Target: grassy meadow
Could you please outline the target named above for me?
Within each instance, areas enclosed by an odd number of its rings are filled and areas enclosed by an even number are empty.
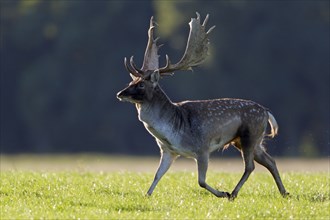
[[[138,172],[118,171],[97,171],[67,170],[61,171],[23,170],[7,169],[1,171],[0,202],[0,219],[238,219],[330,219],[330,200],[329,183],[330,179],[328,171],[316,172],[286,172],[282,173],[283,182],[291,195],[287,198],[282,198],[279,193],[271,176],[268,172],[254,172],[241,190],[235,202],[227,199],[217,198],[198,186],[196,171],[169,171],[159,183],[151,197],[144,196],[153,179],[153,172],[145,171]],[[212,186],[225,191],[231,191],[241,176],[241,172],[219,172],[209,171],[207,181]]]

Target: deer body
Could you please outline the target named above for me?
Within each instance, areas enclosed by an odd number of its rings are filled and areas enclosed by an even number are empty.
[[[163,98],[155,96],[156,102],[149,103],[137,104],[139,119],[153,136],[167,148],[163,149],[182,156],[196,158],[199,150],[205,150],[211,153],[231,142],[237,135],[238,129],[246,124],[247,126],[260,127],[265,131],[268,118],[267,111],[259,105],[251,101],[235,99],[222,99],[194,101],[186,101],[178,103],[173,103],[167,98],[165,94],[162,94]],[[252,115],[255,120],[251,123],[249,120]],[[190,147],[199,145],[198,149]]]
[[[272,174],[280,192],[283,196],[287,195],[278,172],[275,162],[265,151],[262,145],[268,121],[271,127],[271,137],[276,135],[278,127],[275,119],[268,109],[252,101],[237,99],[223,99],[188,101],[173,103],[160,87],[158,83],[160,76],[179,69],[188,69],[199,64],[205,59],[208,40],[207,36],[211,29],[206,33],[204,28],[208,18],[200,25],[199,14],[196,19],[192,19],[190,26],[190,32],[186,52],[179,63],[172,65],[167,56],[167,65],[163,68],[158,67],[158,47],[153,37],[153,20],[151,19],[149,31],[149,39],[142,69],[138,69],[131,58],[129,66],[125,58],[125,65],[133,80],[128,87],[116,94],[120,100],[135,103],[139,119],[152,136],[154,136],[161,151],[160,163],[153,182],[146,194],[151,195],[158,182],[166,172],[177,157],[182,156],[196,159],[198,170],[198,181],[199,185],[217,196],[234,199],[254,168],[254,160],[266,167]],[[205,180],[210,152],[225,147],[232,145],[241,151],[245,167],[244,174],[234,189],[231,193],[219,191],[208,185]]]

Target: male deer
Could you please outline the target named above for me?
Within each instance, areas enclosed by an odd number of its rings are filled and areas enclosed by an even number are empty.
[[[154,22],[152,16],[148,33],[149,37],[141,70],[136,66],[132,56],[129,63],[125,57],[124,63],[133,80],[128,86],[117,94],[118,99],[134,103],[137,109],[139,119],[150,133],[156,140],[161,152],[160,163],[153,182],[146,195],[151,195],[158,182],[167,171],[175,159],[180,156],[190,157],[196,160],[198,168],[198,182],[200,186],[206,189],[218,197],[225,197],[231,199],[235,199],[239,191],[254,169],[254,160],[268,169],[274,178],[280,193],[284,196],[288,194],[283,185],[274,160],[265,150],[262,145],[263,140],[266,135],[267,121],[270,125],[271,129],[270,137],[274,137],[278,130],[277,122],[268,109],[252,101],[237,99],[222,99],[195,101],[188,101],[173,103],[162,90],[158,83],[160,77],[170,75],[177,70],[188,70],[202,63],[207,56],[209,40],[208,35],[215,26],[206,31],[205,27],[208,20],[208,14],[201,25],[200,16],[197,12],[197,18],[192,18],[190,22],[190,31],[184,55],[178,63],[172,64],[166,54],[166,66],[159,69],[159,58],[158,51],[160,47],[157,43],[158,38],[154,40]],[[245,171],[232,193],[215,190],[205,182],[210,153],[220,148],[225,148],[232,145],[241,151],[245,166]]]

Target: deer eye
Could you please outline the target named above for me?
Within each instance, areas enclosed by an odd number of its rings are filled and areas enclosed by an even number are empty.
[[[138,84],[138,88],[143,89],[145,88],[145,83],[142,82]]]

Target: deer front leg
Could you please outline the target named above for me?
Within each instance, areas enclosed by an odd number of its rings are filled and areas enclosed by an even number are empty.
[[[172,153],[162,151],[161,153],[161,157],[159,166],[154,178],[153,182],[150,187],[147,193],[148,196],[150,196],[154,190],[156,186],[162,177],[168,170],[173,162],[178,156],[176,155],[170,154]]]
[[[230,194],[227,192],[219,191],[211,187],[205,182],[207,170],[208,168],[208,163],[209,155],[207,154],[208,155],[203,155],[197,158],[198,174],[198,182],[200,187],[204,188],[213,194],[218,197],[222,197],[229,198]]]

